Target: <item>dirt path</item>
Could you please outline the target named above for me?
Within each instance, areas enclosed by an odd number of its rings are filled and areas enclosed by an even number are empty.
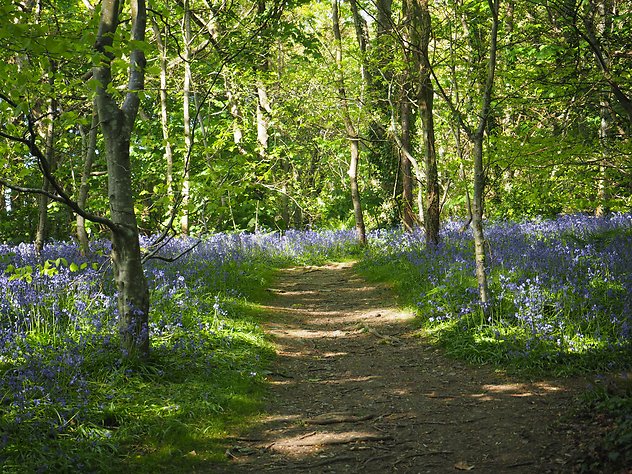
[[[267,328],[277,342],[279,356],[269,377],[271,392],[268,402],[268,414],[252,432],[236,440],[227,453],[231,460],[229,465],[216,468],[213,472],[247,473],[270,472],[349,473],[439,473],[463,470],[486,473],[519,473],[568,472],[565,437],[559,421],[572,399],[572,390],[557,382],[518,383],[489,370],[454,362],[413,334],[412,315],[398,311],[388,288],[368,284],[354,273],[349,263],[315,267],[290,268],[282,272],[274,292],[276,296],[269,308],[274,315]]]

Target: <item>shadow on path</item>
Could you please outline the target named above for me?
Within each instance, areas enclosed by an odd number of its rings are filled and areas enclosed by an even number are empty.
[[[270,385],[267,413],[248,435],[234,440],[227,452],[230,464],[214,466],[210,471],[220,473],[272,472],[353,473],[357,472],[452,473],[462,470],[496,473],[566,472],[565,438],[560,421],[572,397],[572,391],[561,382],[543,381],[528,383],[513,381],[492,371],[453,361],[412,333],[412,315],[398,309],[388,288],[367,283],[353,272],[351,262],[317,267],[297,267],[283,270],[273,291],[276,295],[269,307],[272,316],[267,328],[277,345],[278,358],[268,378]]]

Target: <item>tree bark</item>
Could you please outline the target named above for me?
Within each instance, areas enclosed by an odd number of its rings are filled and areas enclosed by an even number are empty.
[[[246,151],[243,147],[242,143],[243,139],[243,117],[240,110],[236,92],[233,89],[233,82],[230,76],[231,72],[226,71],[223,76],[224,78],[224,84],[226,95],[228,101],[230,113],[233,119],[232,125],[233,129],[233,141],[239,152],[243,155],[245,155]]]
[[[402,95],[400,110],[401,138],[402,145],[409,153],[400,152],[400,169],[402,188],[402,224],[407,231],[412,231],[415,223],[415,217],[413,207],[414,198],[413,191],[412,166],[407,154],[412,154],[411,140],[413,128],[412,105],[405,92]]]
[[[486,264],[485,241],[483,227],[483,216],[484,210],[483,206],[484,198],[485,180],[483,162],[483,137],[475,136],[473,140],[474,180],[474,189],[472,205],[472,220],[471,224],[473,232],[475,251],[475,260],[476,274],[481,304],[486,305],[490,300]]]
[[[404,4],[408,19],[409,45],[404,47],[415,68],[415,79],[418,83],[417,103],[421,121],[423,151],[425,174],[425,194],[423,214],[423,220],[427,244],[434,246],[438,244],[439,240],[440,212],[440,188],[438,178],[437,162],[435,144],[434,117],[434,90],[431,79],[431,67],[429,59],[429,46],[432,29],[428,0],[407,0]]]
[[[490,0],[489,4],[492,17],[492,26],[490,36],[489,56],[487,67],[487,75],[485,81],[478,126],[475,132],[470,134],[470,138],[473,144],[474,174],[474,185],[472,217],[472,227],[474,236],[476,272],[480,298],[485,312],[487,311],[487,305],[490,301],[486,264],[485,242],[483,228],[484,201],[485,187],[485,173],[483,159],[483,142],[487,124],[491,113],[491,102],[495,77],[499,20],[499,8],[500,0]]]
[[[426,208],[424,224],[427,244],[435,246],[439,241],[440,213],[440,188],[439,184],[435,143],[434,118],[434,90],[430,76],[431,70],[428,53],[431,34],[431,18],[428,6],[428,0],[420,0],[416,17],[419,23],[420,48],[421,54],[419,108],[422,125],[424,157],[426,176],[426,195],[425,204]]]
[[[160,78],[160,108],[162,133],[165,147],[164,152],[164,157],[166,169],[165,176],[165,182],[167,189],[167,196],[170,202],[169,215],[173,212],[173,205],[175,197],[173,187],[173,154],[168,123],[168,106],[167,101],[168,97],[167,92],[167,64],[168,54],[166,40],[166,36],[163,40],[163,32],[158,26],[156,20],[152,18],[152,26],[159,50]]]
[[[356,232],[359,241],[362,245],[366,245],[366,231],[363,216],[361,200],[357,178],[360,153],[359,152],[359,138],[350,116],[346,95],[342,65],[342,44],[339,20],[338,0],[332,0],[332,23],[336,49],[335,56],[338,80],[338,89],[344,123],[348,140],[350,144],[350,160],[348,174],[350,181],[350,188],[353,207]]]
[[[78,206],[83,209],[86,205],[89,189],[89,180],[96,154],[96,150],[97,132],[99,123],[97,107],[95,102],[93,109],[92,121],[88,133],[82,132],[82,137],[84,141],[84,167],[82,172],[80,186],[78,191],[77,202]],[[89,239],[85,225],[85,219],[82,215],[78,214],[76,216],[77,237],[81,254],[86,256],[89,252]]]
[[[361,55],[361,74],[363,79],[362,102],[371,119],[368,125],[368,136],[371,143],[369,150],[369,161],[377,166],[378,172],[376,177],[385,195],[392,189],[392,197],[385,198],[399,201],[402,191],[398,178],[401,167],[401,154],[388,129],[388,123],[392,114],[399,115],[400,110],[392,111],[393,68],[392,64],[394,39],[397,35],[394,31],[394,23],[392,17],[392,0],[378,0],[374,2],[377,9],[377,14],[375,23],[376,33],[374,41],[370,42],[366,22],[361,14],[357,0],[350,0],[357,40]]]
[[[98,82],[96,100],[104,141],[108,175],[108,190],[111,220],[113,270],[118,293],[119,331],[123,356],[130,358],[147,358],[149,354],[148,318],[149,314],[149,292],[146,278],[143,271],[137,223],[134,207],[130,153],[130,142],[139,105],[138,91],[144,88],[145,57],[141,49],[133,49],[129,57],[130,65],[128,77],[127,92],[121,107],[108,91],[112,78],[111,64],[114,58],[111,48],[118,25],[121,6],[118,0],[102,0],[99,27],[95,50],[102,55],[100,62],[94,69],[94,77]],[[131,40],[143,42],[145,38],[146,12],[144,0],[131,0]]]
[[[256,110],[257,128],[257,141],[259,149],[259,153],[261,160],[267,157],[269,133],[269,118],[272,112],[267,91],[265,86],[264,79],[268,72],[269,68],[268,53],[265,52],[255,68],[256,78],[257,106]],[[259,0],[258,5],[258,15],[264,15],[266,8],[266,4],[265,0]]]
[[[192,155],[192,149],[193,143],[192,136],[190,110],[191,86],[192,79],[191,70],[191,44],[190,5],[188,0],[185,0],[184,5],[183,32],[184,52],[183,50],[184,66],[183,97],[183,121],[184,131],[185,153],[183,168],[183,175],[181,193],[181,203],[182,207],[181,224],[181,231],[183,235],[188,235],[189,231],[189,210],[190,188],[190,163]]]
[[[436,155],[434,125],[433,110],[433,101],[434,91],[429,76],[425,75],[422,80],[422,86],[419,105],[422,124],[424,155],[424,160],[426,176],[425,217],[424,224],[427,244],[435,246],[439,243],[440,217],[440,190]]]
[[[610,105],[612,99],[610,93],[603,91],[600,101],[600,119],[599,140],[602,160],[599,166],[599,172],[597,188],[597,205],[594,212],[598,216],[603,216],[608,213],[610,209],[608,204],[609,196],[607,165],[610,153],[613,118],[611,114]],[[599,5],[595,14],[597,22],[596,29],[598,34],[601,38],[608,37],[612,32],[613,24],[612,20],[613,12],[613,3],[605,1]],[[611,66],[611,61],[609,57],[604,56],[603,59],[605,65],[609,70]],[[595,38],[595,43],[599,42]]]
[[[49,236],[49,226],[48,209],[49,199],[44,193],[38,197],[38,221],[34,245],[36,254],[40,256],[44,245]],[[49,121],[45,130],[45,153],[46,159],[49,164],[52,173],[56,168],[55,141],[55,136],[54,116],[57,105],[57,101],[53,98],[49,101],[48,112],[48,117]],[[45,193],[49,193],[53,190],[47,177],[43,177],[42,185],[42,189]],[[52,72],[49,82],[53,85]]]
[[[476,274],[480,300],[482,304],[483,311],[487,313],[490,296],[487,275],[484,232],[483,227],[485,184],[485,171],[483,159],[483,142],[491,112],[491,103],[495,78],[499,21],[499,14],[500,0],[488,0],[488,5],[491,12],[492,21],[489,44],[486,74],[479,81],[482,93],[480,110],[477,115],[479,120],[477,126],[474,130],[466,121],[454,102],[442,87],[435,74],[433,74],[437,87],[438,92],[445,101],[459,127],[465,132],[473,146],[474,174],[474,193],[472,201],[472,220],[471,224],[474,236]],[[474,53],[481,57],[486,56],[478,37],[475,41],[471,40],[470,45]],[[466,21],[463,27],[467,29]]]

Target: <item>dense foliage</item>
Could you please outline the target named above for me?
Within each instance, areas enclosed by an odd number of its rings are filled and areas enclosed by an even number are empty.
[[[327,2],[261,0],[257,2],[183,2],[170,5],[153,1],[148,14],[147,39],[140,43],[127,40],[129,25],[123,20],[112,47],[114,79],[120,81],[129,69],[126,60],[131,47],[141,48],[147,58],[145,90],[141,94],[141,110],[130,144],[139,227],[148,234],[162,228],[177,203],[177,223],[186,214],[186,232],[302,228],[309,226],[336,228],[352,223],[346,171],[348,152],[336,81],[330,6]],[[625,106],[630,94],[630,4],[619,0],[611,2],[502,2],[496,77],[485,143],[486,213],[489,217],[553,216],[561,212],[627,211],[631,203],[630,122]],[[89,140],[95,83],[90,74],[99,57],[93,50],[99,13],[88,0],[80,4],[0,1],[0,165],[2,185],[0,241],[31,241],[38,227],[38,197],[8,187],[43,188],[40,167],[19,140],[33,132],[41,150],[48,150],[52,173],[75,200],[84,177],[89,195],[85,208],[99,215],[108,215],[103,137],[98,132],[93,146]],[[409,2],[355,1],[340,3],[344,79],[349,115],[358,131],[361,145],[359,182],[368,225],[375,227],[395,224],[402,215],[401,151],[390,135],[400,131],[400,109],[408,100],[413,105],[410,150],[421,166],[412,183],[423,195],[423,125],[415,107],[419,84],[406,85],[414,67],[406,41]],[[435,84],[434,116],[438,173],[444,216],[465,216],[468,212],[466,195],[472,180],[472,146],[458,124],[474,122],[487,61],[489,18],[487,2],[429,1],[429,64]],[[74,226],[72,213],[60,203],[48,202],[49,234],[63,241]],[[90,168],[84,166],[92,146],[97,150]],[[423,197],[412,205],[421,220]],[[87,223],[95,237],[101,235],[101,227]],[[359,44],[358,25],[364,29],[364,43]],[[360,10],[357,18],[351,13],[353,4]]]

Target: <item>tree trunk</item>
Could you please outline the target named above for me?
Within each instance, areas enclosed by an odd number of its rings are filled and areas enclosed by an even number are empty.
[[[484,46],[480,37],[470,38],[470,46],[475,57],[484,57],[488,54],[486,74],[478,74],[474,70],[475,76],[482,76],[478,82],[482,93],[480,110],[477,114],[478,118],[478,123],[475,129],[468,125],[462,114],[457,108],[454,101],[446,93],[437,80],[439,94],[445,101],[458,125],[467,135],[473,146],[474,172],[474,193],[472,205],[471,225],[473,230],[474,238],[476,273],[480,299],[483,311],[487,314],[490,297],[487,275],[484,232],[483,228],[483,222],[485,186],[485,171],[483,159],[483,142],[491,112],[492,96],[495,78],[496,66],[500,0],[489,0],[488,5],[490,9],[492,22],[488,50],[483,50]],[[453,69],[453,84],[452,89],[458,91]],[[463,26],[467,30],[467,22],[463,20]],[[452,61],[457,59],[452,53]]]
[[[339,20],[338,0],[332,0],[332,19],[334,36],[336,48],[335,57],[338,79],[338,89],[341,106],[347,137],[350,143],[350,160],[348,173],[350,181],[350,186],[352,202],[354,211],[354,218],[357,236],[359,241],[362,245],[366,245],[366,231],[364,221],[360,195],[357,178],[359,159],[359,138],[350,116],[347,102],[342,65],[342,44]]]
[[[490,297],[487,276],[485,246],[485,242],[483,230],[483,208],[485,188],[485,173],[483,161],[483,142],[487,124],[491,113],[491,102],[495,77],[497,50],[497,42],[499,23],[499,6],[500,0],[490,0],[489,4],[492,17],[492,26],[490,36],[489,57],[487,67],[487,74],[484,85],[482,102],[478,126],[475,132],[469,134],[473,144],[474,174],[474,188],[472,216],[472,227],[474,236],[476,272],[480,298],[484,312],[487,312],[487,305],[490,301]]]
[[[165,174],[165,182],[167,189],[167,195],[169,202],[169,216],[173,211],[174,196],[173,183],[173,152],[172,150],[168,123],[167,84],[167,64],[168,54],[167,50],[166,37],[163,40],[163,32],[158,26],[156,20],[152,17],[152,26],[159,50],[160,78],[160,106],[162,133],[165,147],[164,152],[164,156],[166,169]]]
[[[121,8],[118,0],[102,0],[99,28],[95,49],[101,56],[101,61],[94,69],[94,76],[98,83],[96,99],[104,140],[108,174],[108,192],[112,225],[112,258],[114,274],[118,294],[119,330],[123,355],[129,358],[147,358],[149,354],[148,318],[149,314],[149,291],[142,264],[138,230],[134,207],[130,153],[130,141],[139,105],[138,91],[144,88],[145,57],[141,49],[134,49],[131,53],[127,92],[121,107],[107,90],[112,81],[111,62],[115,59],[111,49],[115,33],[118,27]],[[145,0],[131,0],[131,40],[144,42],[146,22]]]
[[[96,156],[96,150],[97,132],[99,123],[97,107],[95,102],[93,109],[92,121],[88,134],[82,131],[82,137],[84,141],[84,167],[82,173],[80,185],[77,198],[77,203],[80,208],[85,209],[89,190],[89,180],[94,160]],[[89,239],[85,225],[85,218],[81,215],[77,213],[76,217],[77,237],[81,254],[86,256],[89,252]]]
[[[41,194],[38,198],[38,221],[34,245],[36,254],[40,255],[44,245],[49,236],[49,230],[48,207],[49,201],[48,197]],[[50,166],[51,172],[54,172],[56,165],[56,159],[54,147],[55,140],[54,136],[55,132],[54,121],[54,116],[57,103],[56,99],[51,99],[49,104],[48,111],[49,122],[44,132],[45,136],[45,156]],[[52,188],[48,179],[44,176],[42,184],[42,190],[47,193],[51,192]],[[52,86],[52,72],[49,81]]]
[[[403,93],[400,110],[401,138],[402,145],[409,153],[400,152],[400,166],[402,189],[402,224],[407,231],[412,231],[415,223],[415,217],[413,207],[414,198],[413,193],[412,166],[407,154],[412,154],[411,139],[413,127],[412,122],[412,108],[406,93]]]
[[[612,119],[610,112],[608,97],[604,97],[601,101],[600,106],[600,112],[601,120],[599,134],[599,138],[602,160],[599,166],[599,173],[597,185],[597,205],[594,213],[598,216],[604,216],[610,211],[608,203],[609,197],[609,189],[607,179],[607,164],[610,152],[610,142]]]
[[[350,141],[350,161],[348,173],[350,180],[350,187],[354,213],[354,218],[357,236],[359,241],[362,245],[366,245],[367,241],[366,236],[366,231],[364,221],[360,195],[357,178],[359,159],[359,141],[357,135],[354,137],[349,137]]]
[[[181,192],[182,200],[181,232],[186,236],[189,232],[189,210],[190,188],[190,163],[192,155],[192,145],[193,147],[190,111],[191,84],[192,80],[190,61],[191,42],[190,7],[189,1],[185,0],[184,5],[183,31],[184,49],[183,55],[184,59],[183,107],[183,116],[185,151],[182,186]]]
[[[289,161],[286,159],[281,159],[280,165],[283,174],[280,191],[280,212],[283,223],[285,229],[289,229],[292,225],[290,217],[290,188],[287,184],[291,182],[290,175],[291,170]]]
[[[257,130],[257,141],[259,149],[259,154],[261,159],[265,159],[267,155],[269,134],[269,118],[272,111],[269,100],[268,95],[264,81],[269,69],[268,53],[262,53],[262,58],[255,68],[256,78],[257,106],[256,110]],[[258,14],[263,15],[266,10],[266,4],[265,0],[259,0],[258,5]]]
[[[425,218],[424,222],[427,244],[435,246],[439,243],[440,215],[440,188],[439,184],[436,154],[433,112],[433,100],[434,92],[429,75],[429,69],[425,68],[425,70],[422,82],[419,105],[422,124],[425,169],[426,173],[426,179]]]
[[[610,108],[611,94],[604,91],[600,100],[600,119],[599,140],[602,158],[599,168],[599,172],[597,190],[597,205],[595,211],[596,216],[603,216],[609,212],[608,199],[609,201],[609,192],[607,178],[607,163],[609,159],[613,119]],[[603,1],[597,8],[596,16],[597,22],[597,32],[600,37],[607,37],[611,35],[613,27],[612,19],[614,6],[612,2]],[[611,61],[609,57],[604,56],[603,61],[608,70],[611,66]]]
[[[117,119],[105,120],[107,113],[100,113],[105,143],[108,173],[108,193],[110,197],[111,220],[117,225],[117,230],[112,232],[112,257],[115,279],[118,292],[119,329],[124,356],[145,358],[149,351],[148,324],[149,302],[149,291],[142,264],[137,223],[135,213],[130,169],[129,138],[132,126],[123,114],[119,113]]]
[[[483,207],[485,182],[483,162],[483,135],[478,135],[473,138],[474,180],[474,192],[472,206],[472,225],[475,249],[475,258],[476,274],[480,298],[485,310],[485,306],[490,300],[487,277],[485,243],[483,228]]]
[[[361,75],[363,79],[363,90],[370,86],[371,79],[369,74],[369,70],[367,66],[367,58],[369,38],[367,28],[368,30],[367,22],[362,16],[359,9],[357,0],[350,0],[349,2],[351,7],[357,39],[361,55],[361,60],[360,64],[361,68]]]
[[[438,178],[437,162],[435,144],[434,117],[434,90],[431,78],[431,66],[429,60],[429,46],[432,30],[431,18],[428,5],[428,0],[407,0],[411,2],[407,6],[411,20],[410,32],[412,54],[417,65],[419,86],[418,103],[422,129],[422,140],[425,174],[424,225],[427,245],[436,246],[439,241],[440,215],[440,188]]]
[[[376,36],[374,42],[369,42],[369,38],[366,21],[362,15],[357,0],[350,0],[350,4],[354,22],[357,40],[361,55],[361,75],[363,79],[362,100],[368,116],[372,117],[368,126],[368,136],[371,143],[369,150],[369,160],[378,170],[376,178],[384,192],[391,194],[387,199],[397,200],[397,205],[403,191],[398,181],[398,176],[401,169],[400,154],[387,125],[392,114],[399,115],[399,110],[393,111],[392,99],[393,79],[393,41],[397,35],[394,31],[394,23],[392,17],[392,0],[378,0],[374,2],[377,9],[377,15],[375,19]]]
[[[231,115],[233,119],[232,125],[233,129],[233,141],[239,152],[243,155],[245,155],[246,151],[243,147],[242,143],[243,139],[243,132],[242,128],[243,124],[243,118],[239,106],[236,93],[233,89],[233,82],[230,76],[231,72],[226,71],[223,76],[226,95],[228,102]]]
[[[267,91],[261,77],[257,81],[257,108],[256,112],[257,120],[257,140],[259,148],[259,154],[262,159],[267,156],[269,133],[269,116],[271,112]],[[267,70],[267,62],[261,64],[258,69],[258,74],[263,75],[261,74]]]

